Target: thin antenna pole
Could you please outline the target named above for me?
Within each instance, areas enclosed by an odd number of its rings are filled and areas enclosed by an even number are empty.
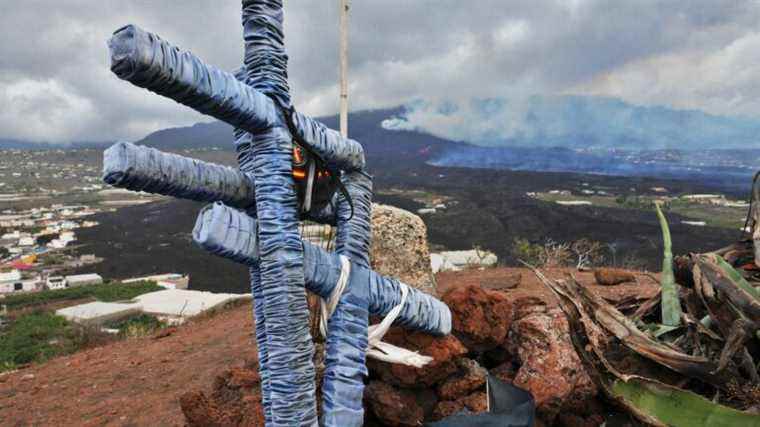
[[[344,138],[348,138],[348,85],[347,81],[348,63],[348,24],[349,0],[340,0],[340,90],[340,133]]]

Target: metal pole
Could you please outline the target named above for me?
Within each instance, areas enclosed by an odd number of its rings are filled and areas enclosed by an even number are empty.
[[[348,63],[348,26],[349,0],[340,0],[340,133],[345,139],[348,135],[348,85],[347,81]]]

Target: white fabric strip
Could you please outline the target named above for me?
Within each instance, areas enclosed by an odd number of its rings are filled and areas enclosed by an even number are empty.
[[[390,363],[401,364],[420,368],[433,360],[432,358],[382,341],[382,339],[398,316],[404,306],[409,290],[406,284],[399,282],[402,295],[400,303],[391,310],[378,325],[369,325],[368,332],[368,347],[366,351],[367,356]],[[351,265],[347,257],[341,255],[341,272],[337,283],[333,291],[327,300],[321,299],[320,331],[326,338],[328,320],[334,311],[348,282]]]

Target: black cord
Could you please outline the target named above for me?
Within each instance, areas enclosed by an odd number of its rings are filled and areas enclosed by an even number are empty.
[[[327,165],[329,164],[316,154],[301,136],[294,122],[293,117],[296,112],[295,107],[291,105],[290,107],[286,108],[280,106],[288,128],[294,140],[300,147],[308,152],[312,162],[316,161],[319,168],[330,172],[331,179],[336,187],[349,204],[351,213],[347,221],[352,219],[354,215],[354,205],[350,194],[340,179],[339,170],[330,170]],[[275,105],[280,105],[276,101]]]

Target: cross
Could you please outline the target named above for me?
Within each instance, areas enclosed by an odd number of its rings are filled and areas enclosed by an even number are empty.
[[[203,63],[200,58],[132,25],[117,30],[109,42],[112,61],[111,69],[118,77],[233,125],[240,171],[129,144],[118,144],[104,153],[104,180],[115,186],[207,202],[223,202],[246,212],[225,207],[202,211],[201,217],[211,225],[226,215],[248,225],[248,229],[226,229],[224,236],[255,244],[256,250],[237,260],[250,265],[263,400],[267,425],[316,425],[313,349],[308,329],[308,315],[304,287],[326,298],[332,295],[341,254],[351,260],[351,275],[329,322],[324,390],[323,421],[325,425],[360,425],[363,418],[362,397],[368,314],[384,314],[401,301],[402,284],[371,271],[368,261],[371,178],[364,172],[365,162],[361,145],[301,113],[291,113],[296,130],[309,149],[334,169],[342,171],[342,179],[354,203],[354,215],[345,198],[337,195],[329,206],[309,217],[317,222],[337,224],[336,254],[327,254],[303,242],[298,233],[299,214],[292,175],[292,136],[286,122],[291,107],[287,78],[287,60],[282,39],[282,0],[243,0],[243,20],[245,47],[245,68],[234,75]],[[440,334],[450,331],[450,311],[433,297],[411,290],[400,312],[400,324]],[[216,232],[198,239],[203,245],[222,241]],[[230,250],[226,246],[216,244],[216,254]],[[221,217],[207,216],[216,211]]]

